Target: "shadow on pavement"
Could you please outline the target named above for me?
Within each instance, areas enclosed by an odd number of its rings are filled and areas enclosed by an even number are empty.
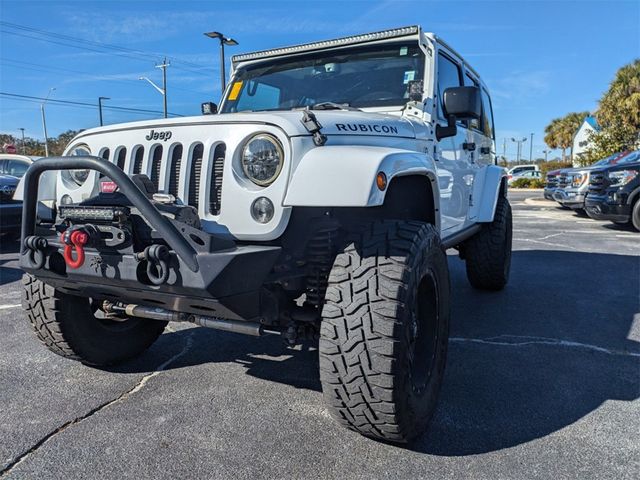
[[[640,344],[628,338],[633,317],[639,310],[638,299],[640,271],[638,257],[561,251],[528,250],[514,252],[510,285],[502,292],[486,293],[473,290],[466,281],[463,262],[449,256],[453,296],[451,338],[447,369],[438,408],[428,433],[410,447],[415,451],[444,456],[461,456],[501,450],[551,434],[581,419],[610,399],[629,401],[640,398]],[[187,335],[192,336],[193,344],[189,352],[167,367],[173,369],[213,362],[236,362],[245,365],[247,375],[320,392],[317,352],[314,348],[295,352],[284,348],[282,341],[275,337],[259,339],[204,329],[188,329],[163,335],[154,350],[168,344],[184,343]],[[149,370],[143,357],[116,370],[122,372]],[[561,344],[554,340],[568,340],[575,344]],[[588,345],[605,349],[600,351]]]

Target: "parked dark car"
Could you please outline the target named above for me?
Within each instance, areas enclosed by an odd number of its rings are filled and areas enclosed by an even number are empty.
[[[585,201],[585,210],[590,217],[599,220],[608,220],[620,224],[630,224],[640,232],[640,151],[636,151],[614,165],[605,168],[592,171],[590,177],[589,191]]]
[[[20,232],[22,208],[22,201],[13,200],[13,195],[19,182],[19,178],[9,175],[0,175],[0,234],[6,238],[19,236]]]

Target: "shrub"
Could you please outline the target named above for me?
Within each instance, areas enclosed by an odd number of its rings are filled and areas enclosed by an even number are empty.
[[[521,178],[516,180],[511,184],[511,188],[544,188],[545,183],[542,179]]]

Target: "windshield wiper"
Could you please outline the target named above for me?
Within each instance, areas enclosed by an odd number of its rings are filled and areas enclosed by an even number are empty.
[[[313,110],[343,110],[356,111],[360,111],[360,109],[351,106],[347,103],[340,103],[342,104],[331,102],[319,102],[308,107]]]

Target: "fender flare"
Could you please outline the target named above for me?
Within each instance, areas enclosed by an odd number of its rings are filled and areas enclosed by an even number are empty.
[[[479,223],[489,223],[493,221],[498,199],[501,192],[506,196],[507,189],[506,174],[504,169],[495,165],[489,165],[479,171],[475,176],[472,194],[472,204],[470,207],[468,216],[469,220]]]
[[[431,182],[435,208],[439,210],[439,196],[438,179],[433,159],[425,153],[392,148],[367,146],[337,146],[314,148],[304,155],[292,174],[283,204],[287,207],[303,206],[308,207],[370,207],[382,205],[388,188],[381,192],[376,185],[376,174],[383,171],[387,178],[387,186],[397,177],[412,175],[423,175],[428,177]]]

